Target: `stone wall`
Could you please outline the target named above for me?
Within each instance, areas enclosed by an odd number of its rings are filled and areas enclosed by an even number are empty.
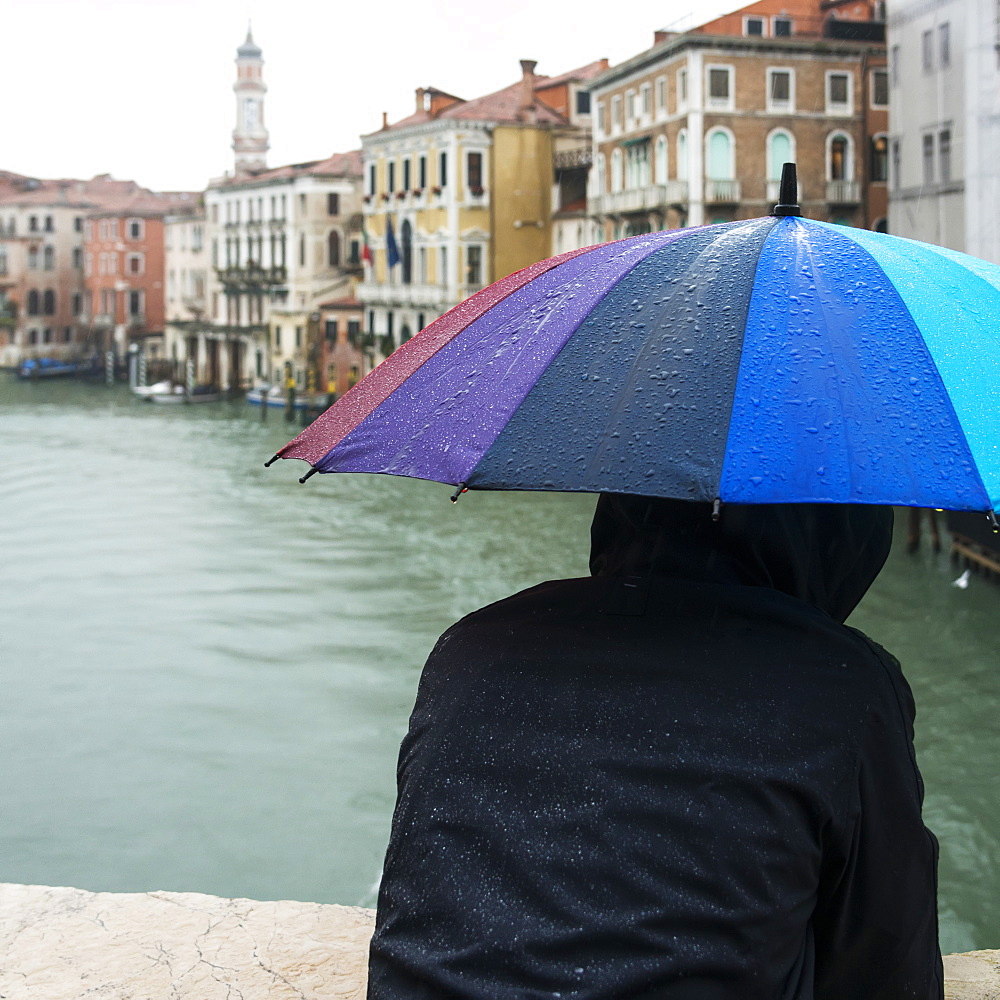
[[[374,912],[363,908],[286,901],[270,902],[222,898],[196,893],[157,892],[134,894],[92,893],[77,889],[0,884],[0,998],[7,1000],[238,1000],[362,1000],[365,991],[367,943],[373,927]],[[945,957],[946,1000],[1000,1000],[1000,951],[983,951]]]

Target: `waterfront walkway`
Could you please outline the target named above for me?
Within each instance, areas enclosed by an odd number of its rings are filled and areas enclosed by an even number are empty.
[[[271,902],[222,898],[196,893],[157,892],[132,894],[94,893],[76,889],[0,884],[0,996],[12,1000],[234,1000],[362,1000],[365,993],[367,947],[375,913],[363,908],[287,901]],[[996,1000],[1000,995],[1000,951],[981,951],[945,957],[946,1000]]]

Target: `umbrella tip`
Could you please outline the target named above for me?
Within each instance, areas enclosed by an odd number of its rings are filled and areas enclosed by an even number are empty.
[[[303,484],[310,478],[319,471],[316,467],[313,467],[303,476],[299,479],[299,483]]]
[[[276,454],[270,459],[264,463],[264,468],[268,468],[278,460],[280,456]]]
[[[771,214],[776,217],[801,216],[800,207],[797,203],[798,193],[796,163],[783,163],[782,174],[779,189],[779,203],[775,205]]]
[[[468,485],[464,482],[460,482],[455,491],[451,496],[450,499],[452,503],[456,503],[462,494],[468,491]]]

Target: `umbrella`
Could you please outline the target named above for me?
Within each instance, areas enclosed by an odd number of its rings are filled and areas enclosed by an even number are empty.
[[[794,166],[783,177],[781,204],[766,218],[641,235],[557,256],[504,278],[458,305],[402,346],[274,457],[306,459],[314,472],[370,472],[416,477],[473,489],[615,492],[732,503],[815,502],[891,504],[992,512],[1000,505],[1000,267],[948,249],[868,231],[803,219],[794,204]]]

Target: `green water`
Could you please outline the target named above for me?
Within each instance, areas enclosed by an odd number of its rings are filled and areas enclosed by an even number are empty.
[[[471,494],[452,506],[445,486],[384,477],[316,477],[300,487],[301,463],[261,464],[296,430],[273,411],[263,425],[258,412],[240,403],[166,408],[136,401],[122,388],[66,383],[32,385],[0,375],[0,665],[4,695],[0,702],[0,880],[121,891],[164,889],[372,905],[392,809],[395,759],[423,659],[439,633],[465,612],[543,579],[584,574],[593,497],[546,494]],[[926,819],[942,841],[940,884],[943,950],[1000,947],[1000,728],[995,720],[1000,703],[1000,586],[974,577],[966,590],[950,585],[959,572],[929,552],[910,558],[900,547],[852,621],[899,655],[918,699],[918,751],[927,787]]]

